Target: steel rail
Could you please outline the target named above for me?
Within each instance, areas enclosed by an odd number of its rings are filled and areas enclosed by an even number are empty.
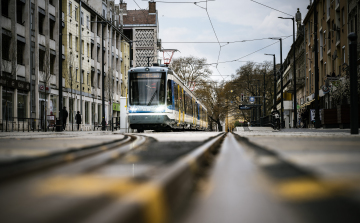
[[[117,153],[116,151],[126,151],[123,147],[130,143],[138,142],[141,137],[131,136],[126,136],[121,139],[95,145],[83,147],[79,149],[71,148],[67,151],[57,152],[43,157],[31,158],[16,160],[12,162],[8,162],[0,164],[0,182],[8,179],[24,175],[25,174],[41,170],[59,165],[66,163],[73,162],[85,158],[98,155],[105,151],[109,151]]]

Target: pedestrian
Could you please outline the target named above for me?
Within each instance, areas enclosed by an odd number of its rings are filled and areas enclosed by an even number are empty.
[[[64,106],[62,111],[63,125],[63,130],[67,129],[66,128],[66,125],[67,121],[68,113],[65,106]]]
[[[77,126],[78,131],[81,123],[81,118],[80,111],[77,111],[77,113],[75,117],[76,122]]]

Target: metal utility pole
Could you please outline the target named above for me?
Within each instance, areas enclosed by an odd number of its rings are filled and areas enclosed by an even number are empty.
[[[63,131],[62,127],[63,125],[63,118],[61,112],[63,105],[63,96],[62,92],[63,88],[62,81],[62,53],[63,55],[62,48],[62,21],[63,23],[62,16],[62,0],[59,0],[59,15],[60,19],[59,24],[59,52],[58,56],[59,62],[59,80],[58,78],[59,84],[59,118],[60,122],[59,131]],[[45,90],[46,92],[46,89]]]
[[[101,43],[102,65],[102,69],[101,73],[102,77],[102,131],[105,131],[106,124],[105,119],[105,87],[104,66],[104,28],[105,30],[104,25],[105,21],[104,21],[100,24],[102,24],[102,38]]]
[[[320,128],[320,124],[319,107],[319,79],[318,60],[318,50],[317,31],[317,1],[314,1],[314,47],[315,53],[314,51],[315,57],[315,100],[315,128]]]
[[[358,105],[358,89],[357,68],[357,36],[355,33],[351,33],[348,35],[349,43],[349,58],[350,80],[350,107],[351,105],[350,115],[351,119],[350,120],[351,134],[359,134]]]
[[[83,115],[82,104],[83,106],[82,99],[82,92],[83,88],[82,85],[83,79],[82,62],[83,53],[82,44],[82,30],[83,20],[81,8],[82,6],[82,1],[80,0],[79,3],[79,7],[80,21],[79,30],[79,34],[80,56],[79,60],[80,74],[80,114]]]
[[[297,120],[297,95],[296,78],[296,54],[295,31],[295,20],[296,19],[292,18],[293,24],[293,61],[294,59],[293,64],[294,78],[293,76],[294,84],[294,100],[293,104],[294,116],[293,128],[296,128]]]
[[[297,118],[297,107],[296,86],[296,56],[295,33],[295,17],[289,18],[278,17],[278,18],[283,19],[291,19],[293,22],[293,72],[293,79],[294,87],[293,85],[294,91],[293,104],[294,116],[293,127],[296,128]],[[299,14],[299,10],[298,8],[298,12]]]
[[[29,19],[28,17],[29,25],[29,44],[29,53],[30,65],[29,63],[30,71],[30,90],[30,113],[29,118],[33,117],[32,116],[32,74],[33,70],[32,66],[33,60],[32,55],[31,32],[31,28],[33,21],[31,19],[32,12],[31,11],[31,1],[29,1]]]
[[[264,76],[263,83],[263,117],[265,117],[266,110],[265,107],[265,80],[266,70],[266,66],[265,68]]]
[[[280,37],[280,62],[281,68],[279,69],[281,69],[280,73],[281,77],[281,128],[284,128],[284,109],[283,100],[284,102],[283,97],[283,70],[282,53],[282,40]]]

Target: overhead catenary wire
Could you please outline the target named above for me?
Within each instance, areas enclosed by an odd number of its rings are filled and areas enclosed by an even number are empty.
[[[262,3],[252,0],[249,1],[251,1],[266,7],[274,10],[282,13],[288,15],[292,17],[295,17],[292,15],[287,13],[274,8],[266,5]]]

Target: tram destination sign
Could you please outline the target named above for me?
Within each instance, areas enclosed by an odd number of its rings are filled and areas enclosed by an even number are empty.
[[[162,75],[162,73],[138,73],[137,75],[136,73],[136,78],[141,79],[147,79],[149,78],[160,79]]]

